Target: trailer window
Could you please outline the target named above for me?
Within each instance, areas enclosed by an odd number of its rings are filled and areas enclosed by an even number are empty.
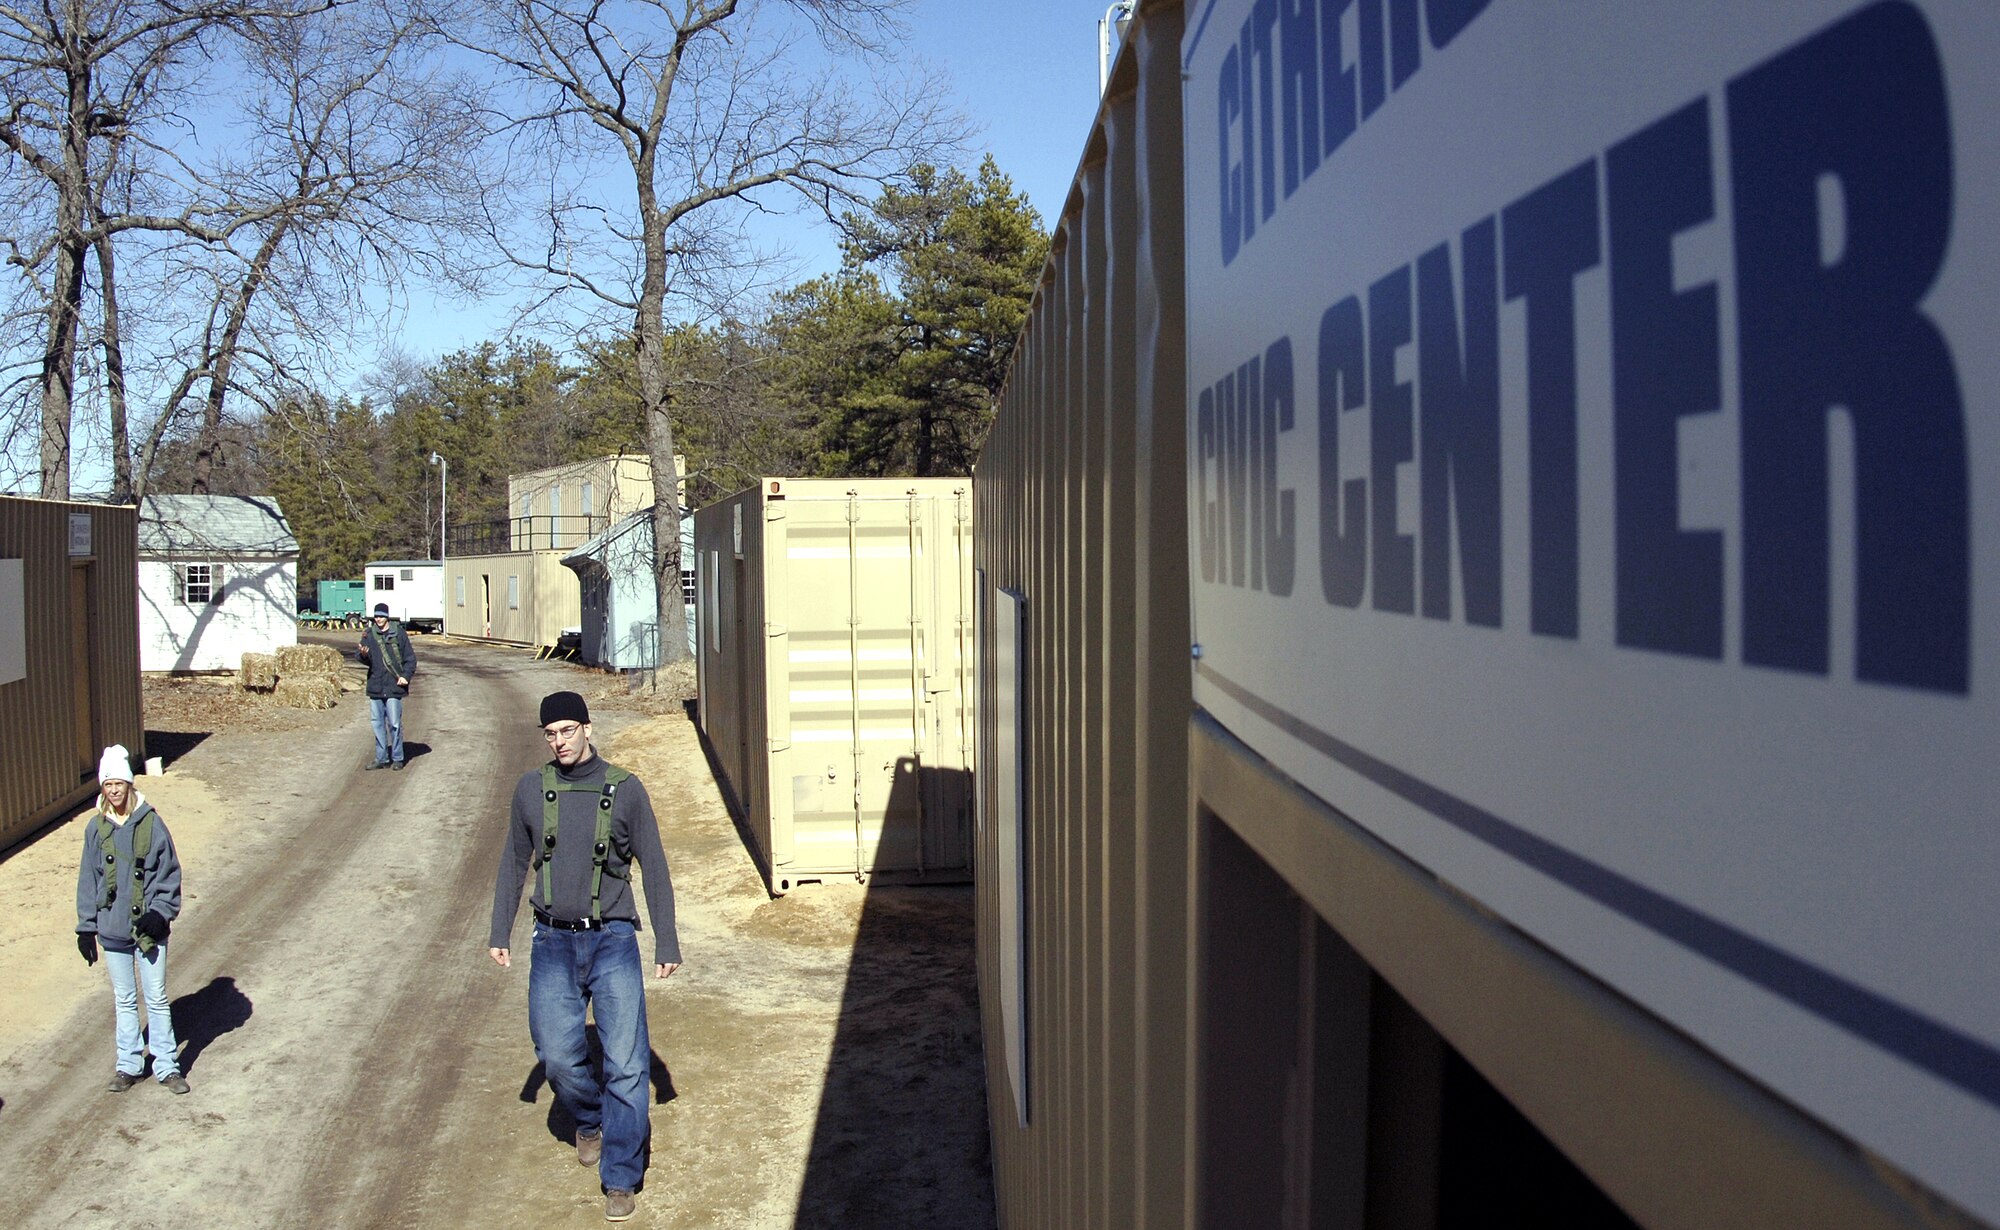
[[[387,572],[373,576],[373,588],[378,591],[392,591],[395,587],[395,577]]]

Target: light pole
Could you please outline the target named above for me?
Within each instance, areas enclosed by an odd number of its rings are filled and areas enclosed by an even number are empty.
[[[447,591],[448,571],[445,565],[446,555],[446,512],[445,507],[447,491],[448,463],[437,451],[431,451],[428,463],[440,467],[440,506],[439,529],[440,597],[441,607],[439,630],[443,634],[447,629],[447,620],[450,604]]]
[[[1121,41],[1132,17],[1133,0],[1115,0],[1107,8],[1098,25],[1098,43],[1100,66],[1100,95],[1108,86],[1108,79],[1112,57],[1112,32],[1115,27]]]

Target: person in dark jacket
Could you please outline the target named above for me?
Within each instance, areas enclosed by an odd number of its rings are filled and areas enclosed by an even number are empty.
[[[363,631],[358,650],[361,659],[368,667],[367,692],[375,741],[374,758],[366,769],[390,768],[401,772],[405,763],[402,716],[403,704],[416,670],[416,657],[404,627],[391,619],[386,603],[375,604],[370,627]]]
[[[77,885],[77,945],[84,960],[94,966],[101,948],[114,992],[117,1060],[108,1091],[120,1094],[142,1079],[146,1046],[152,1051],[154,1079],[177,1095],[191,1089],[181,1072],[165,986],[170,925],[178,915],[181,902],[181,868],[167,825],[134,786],[129,754],[121,744],[104,750],[99,765],[100,796],[87,824]],[[138,1004],[142,992],[146,1008],[143,1034]]]
[[[681,963],[670,872],[648,795],[637,777],[595,755],[586,701],[575,692],[556,692],[541,701],[540,722],[555,759],[521,778],[514,793],[494,895],[489,954],[500,967],[510,968],[510,937],[526,877],[533,881],[530,899],[535,918],[528,992],[530,1033],[557,1103],[575,1123],[577,1162],[598,1167],[608,1221],[629,1219],[644,1170],[644,1150],[649,1128],[647,1088],[651,1056],[631,866],[636,861],[644,877],[648,909],[655,933],[654,977],[666,980]],[[601,1081],[593,1074],[586,1045],[585,1006],[592,1010],[604,1061]]]

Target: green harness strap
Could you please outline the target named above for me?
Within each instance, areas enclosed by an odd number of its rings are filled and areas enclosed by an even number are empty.
[[[559,780],[554,763],[543,765],[541,781],[544,797],[541,845],[535,857],[535,867],[540,871],[543,902],[553,905],[552,875],[550,868],[556,847],[558,828],[558,797],[560,793],[585,792],[600,793],[594,848],[590,921],[599,921],[602,877],[606,874],[612,827],[612,808],[616,788],[631,776],[629,772],[608,762],[602,789],[583,783],[569,783]],[[619,871],[611,871],[613,878],[625,878]]]
[[[398,677],[406,677],[407,673],[404,669],[400,654],[395,650],[393,641],[385,642],[378,629],[371,624],[368,629],[368,635],[382,652],[383,660],[389,663]]]
[[[148,806],[136,823],[133,835],[130,910],[134,925],[144,911],[144,866],[151,849],[154,812]],[[105,865],[98,905],[100,911],[109,907],[115,898],[117,858],[113,837],[115,826],[101,810],[92,818]],[[156,945],[156,940],[139,932],[135,924],[132,931],[141,952],[150,953]]]

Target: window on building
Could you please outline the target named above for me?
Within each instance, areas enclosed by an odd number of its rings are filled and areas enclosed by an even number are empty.
[[[593,485],[589,480],[582,483],[582,507],[580,511],[586,516],[595,516],[594,494]]]
[[[392,591],[395,587],[395,577],[388,573],[380,573],[373,576],[373,588],[377,591]]]
[[[400,579],[407,582],[413,580],[413,569],[404,569],[400,571]]]
[[[680,570],[681,584],[685,604],[691,606],[696,602],[696,573],[692,567],[687,567]]]
[[[180,604],[188,606],[219,605],[222,600],[223,586],[222,565],[209,563],[191,564],[175,565],[177,599]]]
[[[507,602],[508,608],[518,610],[520,605],[520,588],[518,575],[508,575]]]
[[[558,483],[550,489],[549,506],[551,517],[557,517],[563,516],[562,486]]]
[[[457,607],[464,607],[466,603],[466,577],[460,576],[455,579],[455,599]]]

